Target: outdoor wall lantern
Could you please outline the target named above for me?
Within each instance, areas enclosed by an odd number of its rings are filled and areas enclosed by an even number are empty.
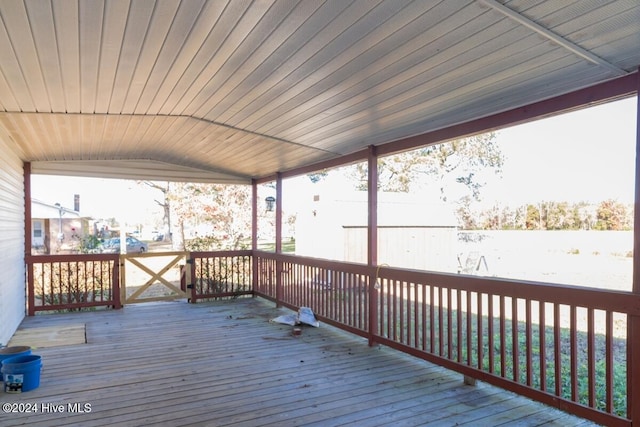
[[[275,204],[276,200],[275,197],[271,196],[269,196],[265,198],[266,206],[266,211],[268,212],[272,212],[274,209]]]

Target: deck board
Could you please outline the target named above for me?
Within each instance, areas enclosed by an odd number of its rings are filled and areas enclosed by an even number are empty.
[[[36,316],[24,320],[22,328],[65,327],[82,323],[86,325],[87,344],[38,348],[44,364],[40,388],[20,395],[0,393],[1,402],[60,403],[91,403],[91,413],[0,414],[0,426],[31,425],[134,426],[151,425],[180,426],[323,426],[346,425],[361,426],[476,425],[590,425],[580,419],[481,382],[474,386],[464,385],[460,374],[382,346],[369,347],[364,339],[325,325],[319,328],[305,327],[300,337],[293,337],[290,326],[268,322],[287,311],[263,300],[248,298],[231,301],[191,304],[179,302],[130,305],[121,310]]]
[[[85,324],[76,324],[59,327],[52,326],[31,328],[20,328],[12,337],[8,344],[10,346],[17,346],[30,345],[32,349],[57,346],[65,346],[85,343]]]

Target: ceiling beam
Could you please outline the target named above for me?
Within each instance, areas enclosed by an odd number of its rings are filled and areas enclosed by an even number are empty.
[[[517,108],[419,135],[383,144],[378,147],[378,155],[381,156],[409,150],[450,140],[467,137],[549,117],[616,100],[631,96],[637,95],[636,84],[638,73],[636,72],[609,81]]]
[[[376,151],[378,156],[383,156],[443,142],[454,139],[462,138],[556,115],[588,107],[613,101],[638,94],[637,83],[640,71],[636,72],[572,92],[524,106],[467,122],[419,135],[385,143],[377,146]],[[282,173],[282,178],[289,178],[322,170],[346,165],[366,160],[368,153],[368,148],[350,154],[286,171]],[[260,184],[275,180],[275,175],[258,178],[256,182]]]
[[[478,2],[488,7],[497,11],[560,46],[570,51],[576,55],[590,62],[605,68],[619,77],[630,73],[612,64],[589,51],[570,41],[515,11],[507,7],[495,0],[478,0]]]

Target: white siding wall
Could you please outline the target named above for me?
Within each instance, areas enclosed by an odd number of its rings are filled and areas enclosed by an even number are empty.
[[[13,149],[13,144],[0,135],[0,255],[0,309],[0,344],[6,345],[24,317],[26,296],[25,284],[24,243],[24,192],[23,163]]]
[[[386,264],[392,267],[455,273],[457,269],[456,247],[457,235],[457,229],[453,227],[440,227],[388,226],[378,228],[378,265]],[[361,263],[367,263],[367,227],[344,227],[344,245],[345,261]]]

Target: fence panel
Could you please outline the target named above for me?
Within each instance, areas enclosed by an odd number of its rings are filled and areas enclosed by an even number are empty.
[[[33,315],[39,311],[77,310],[85,308],[101,306],[110,306],[116,308],[121,308],[119,281],[119,256],[102,254],[98,255],[42,255],[26,257],[27,268],[28,306],[28,314]]]
[[[381,343],[567,411],[602,424],[630,426],[628,385],[631,373],[627,346],[630,320],[640,315],[640,297],[631,293],[570,286],[378,267],[374,272],[368,266],[261,252],[257,255],[261,270],[256,288],[257,293],[293,309],[305,306],[311,307],[320,319],[363,336],[373,335],[371,341]],[[369,312],[374,315],[371,331],[368,320]]]
[[[191,290],[190,302],[196,302],[201,299],[236,297],[253,294],[252,273],[252,251],[222,251],[220,252],[194,252],[190,254],[192,284],[190,284]]]
[[[258,283],[255,289],[257,294],[295,310],[301,307],[310,307],[319,319],[363,336],[368,332],[369,301],[368,291],[371,269],[361,265],[345,263],[264,252],[259,252],[257,257],[260,270]],[[280,280],[276,280],[279,271]]]
[[[640,324],[640,296],[631,293],[552,284],[378,267],[255,251],[227,251],[190,253],[191,301],[208,298],[230,298],[256,294],[293,309],[309,306],[321,320],[380,343],[507,389],[605,425],[629,426],[634,394],[631,378],[632,361],[638,359],[631,337],[631,324]],[[119,276],[119,255],[80,255],[27,256],[29,315],[42,310],[64,310],[100,306],[120,307]]]
[[[640,298],[629,293],[559,285],[411,271],[387,268],[380,268],[379,322],[380,342],[554,406],[559,406],[580,416],[608,425],[630,425],[627,416],[627,383],[630,370],[627,358],[627,326],[629,317],[640,315]]]
[[[165,301],[186,298],[186,289],[182,288],[185,272],[183,267],[189,253],[177,251],[178,252],[162,252],[138,254],[124,254],[120,256],[121,262],[121,299],[125,304],[145,302]]]

